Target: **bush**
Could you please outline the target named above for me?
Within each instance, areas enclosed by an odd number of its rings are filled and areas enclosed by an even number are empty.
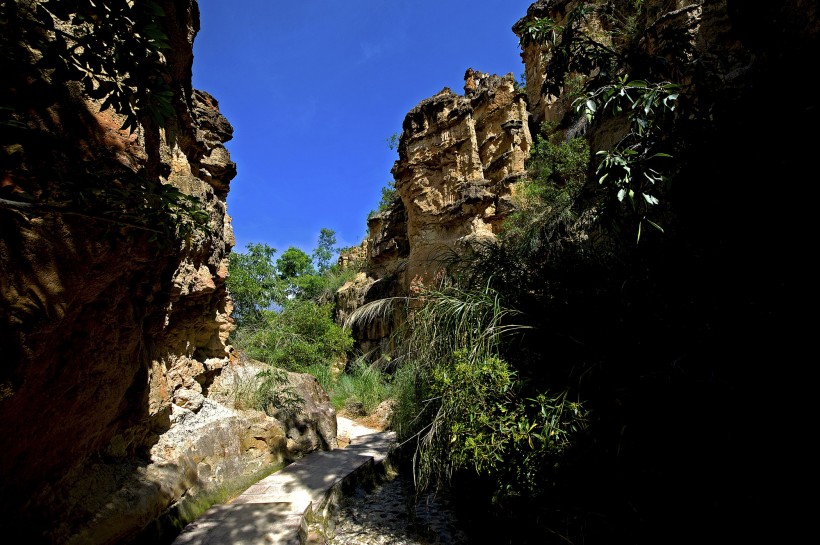
[[[377,209],[373,210],[368,214],[368,218],[372,217],[376,214],[385,211],[391,207],[399,197],[395,188],[395,180],[390,180],[386,185],[381,188],[381,198],[379,203]]]
[[[566,392],[557,393],[541,392],[530,398],[521,396],[522,384],[514,370],[500,357],[486,356],[472,361],[468,360],[469,349],[455,351],[449,360],[434,366],[431,374],[417,363],[405,365],[396,374],[394,389],[397,401],[394,410],[394,428],[402,441],[416,440],[418,445],[414,456],[414,469],[420,489],[447,484],[458,471],[468,470],[494,481],[496,499],[500,501],[509,496],[534,493],[548,480],[546,469],[557,463],[561,454],[572,445],[577,433],[586,428],[588,413],[580,403],[569,401]]]
[[[353,340],[349,330],[345,330],[334,322],[331,315],[332,309],[331,305],[320,305],[311,301],[295,300],[285,306],[280,312],[266,311],[263,326],[241,338],[242,346],[251,357],[277,367],[293,371],[304,372],[309,366],[324,364],[343,358],[353,345]]]
[[[257,376],[261,381],[256,391],[255,400],[257,408],[272,416],[282,413],[287,415],[299,413],[305,405],[305,400],[297,394],[290,384],[286,371],[272,366],[260,372]]]
[[[517,189],[514,198],[515,210],[503,225],[502,238],[526,258],[532,253],[551,243],[571,227],[576,218],[573,207],[586,181],[590,155],[589,144],[582,138],[574,138],[565,142],[550,126],[543,124],[541,134],[537,135],[527,166],[527,177]]]
[[[498,293],[487,284],[477,289],[464,289],[445,280],[437,290],[417,286],[416,296],[406,302],[407,316],[396,334],[398,366],[392,388],[396,398],[393,416],[393,426],[401,442],[414,444],[413,467],[419,489],[448,483],[457,471],[471,470],[494,481],[499,495],[515,494],[535,487],[542,481],[544,460],[558,454],[572,442],[575,433],[585,426],[586,412],[579,404],[567,402],[567,393],[530,392],[526,396],[524,383],[500,355],[502,347],[520,327],[510,321],[515,313],[503,307]],[[381,300],[354,312],[353,320],[364,320],[380,312],[392,311],[403,300]],[[516,468],[513,476],[508,475],[509,467]]]
[[[233,368],[231,372],[223,371],[223,377],[215,393],[215,397],[237,410],[245,410],[252,409],[262,411],[272,416],[276,413],[281,411],[288,414],[300,412],[306,401],[299,396],[291,385],[286,371],[271,367],[262,370],[249,366],[242,366],[237,368]]]

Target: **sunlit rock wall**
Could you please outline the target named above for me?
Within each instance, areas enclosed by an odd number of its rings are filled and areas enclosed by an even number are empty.
[[[503,219],[511,210],[509,199],[515,182],[523,175],[531,143],[525,95],[518,90],[512,73],[502,77],[468,69],[465,75],[464,95],[460,95],[446,88],[436,95],[423,101],[406,115],[399,145],[399,158],[392,169],[398,198],[390,208],[374,215],[368,220],[368,237],[361,247],[366,255],[359,277],[342,287],[337,294],[338,319],[342,321],[363,304],[387,297],[408,295],[411,282],[431,283],[448,252],[461,252],[477,241],[494,240]],[[387,340],[393,328],[392,318],[353,324],[353,333],[361,352],[378,354],[388,348]],[[349,256],[343,256],[341,261],[350,262]]]
[[[406,115],[399,146],[399,158],[393,169],[396,189],[406,211],[409,246],[405,288],[415,279],[430,282],[441,265],[439,259],[449,251],[462,251],[476,240],[494,238],[502,220],[510,210],[508,202],[512,184],[523,175],[531,144],[525,96],[517,91],[512,74],[501,77],[470,70],[465,75],[464,95],[459,95],[446,88],[436,95],[423,101]]]

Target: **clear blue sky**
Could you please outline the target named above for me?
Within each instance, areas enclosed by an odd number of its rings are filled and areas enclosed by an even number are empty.
[[[532,0],[349,0],[343,1],[199,0],[202,27],[194,42],[193,87],[211,93],[234,128],[234,138],[226,145],[238,170],[227,199],[239,252],[250,242],[264,242],[277,249],[277,257],[291,245],[311,252],[323,227],[335,230],[339,247],[357,245],[366,233],[366,215],[376,207],[398,153],[388,147],[387,138],[400,131],[405,114],[422,100],[447,87],[462,95],[466,68],[501,75],[512,73],[518,78],[524,69],[512,24],[525,15]]]

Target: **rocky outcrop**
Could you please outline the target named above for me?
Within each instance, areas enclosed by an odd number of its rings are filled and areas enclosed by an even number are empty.
[[[337,319],[343,321],[357,308],[365,303],[388,297],[407,296],[412,282],[432,282],[450,252],[462,252],[477,241],[494,240],[502,220],[511,210],[509,201],[513,185],[523,174],[531,143],[525,96],[518,92],[512,74],[501,77],[467,69],[463,96],[446,88],[433,97],[423,101],[406,115],[399,145],[399,158],[392,170],[398,197],[391,207],[370,217],[368,221],[369,236],[363,244],[367,251],[367,258],[361,274],[337,292]],[[396,316],[351,324],[359,349],[366,353],[379,353],[386,349]]]
[[[151,528],[179,499],[201,497],[221,488],[230,489],[249,475],[266,467],[281,465],[287,461],[285,432],[278,421],[261,413],[234,410],[206,398],[196,412],[174,404],[171,408],[170,427],[151,448],[148,458],[122,458],[117,463],[103,459],[85,465],[73,479],[68,491],[73,517],[61,522],[48,533],[53,542],[80,545],[91,543],[129,543],[146,528]],[[85,524],[77,524],[77,519],[84,520]]]
[[[209,399],[211,386],[230,360],[231,302],[226,288],[227,258],[234,240],[225,200],[237,169],[224,145],[232,137],[232,125],[220,114],[215,97],[191,87],[192,45],[199,26],[197,2],[160,0],[162,25],[171,48],[165,51],[171,110],[162,127],[143,113],[134,132],[119,129],[126,119],[85,95],[81,86],[53,81],[25,59],[26,51],[3,59],[5,77],[0,100],[14,112],[10,121],[3,117],[0,211],[0,340],[3,363],[0,373],[0,478],[4,484],[0,505],[0,532],[8,536],[25,535],[27,543],[121,543],[148,521],[180,499],[295,454],[288,450],[286,427],[271,417],[241,415]],[[198,202],[200,223],[158,196],[156,185],[168,196],[176,192]],[[325,448],[333,443],[331,428],[321,444],[300,444],[299,449]]]
[[[299,458],[305,453],[317,450],[329,450],[339,447],[336,438],[337,430],[336,413],[327,394],[314,376],[303,373],[281,371],[284,380],[278,387],[283,399],[290,400],[281,406],[268,408],[269,415],[255,408],[254,397],[260,382],[258,374],[270,369],[268,365],[252,359],[242,358],[227,366],[212,385],[210,397],[226,407],[247,414],[256,414],[260,418],[271,420],[270,427],[281,429],[281,434],[284,439],[284,448],[279,447],[266,449],[270,453],[280,453],[281,460],[289,461]]]
[[[515,181],[523,174],[531,143],[530,132],[546,122],[572,136],[586,135],[593,150],[609,149],[629,131],[626,116],[599,119],[591,131],[572,106],[589,75],[572,73],[561,89],[551,89],[545,84],[552,55],[547,46],[537,43],[524,43],[521,56],[525,66],[526,90],[519,94],[510,75],[502,78],[467,70],[463,97],[446,88],[420,103],[405,118],[399,146],[400,157],[393,168],[398,199],[393,207],[369,218],[369,235],[362,245],[368,255],[361,275],[341,288],[337,296],[338,319],[341,323],[363,304],[390,296],[405,296],[414,282],[431,283],[444,260],[469,248],[475,242],[492,241],[512,206],[510,196]],[[687,87],[694,101],[731,103],[733,97],[747,93],[751,81],[764,65],[797,66],[800,58],[789,55],[790,48],[800,52],[812,38],[818,9],[809,2],[798,0],[760,10],[727,0],[656,0],[634,9],[634,27],[642,29],[641,54],[653,62],[643,67],[655,81],[673,81]],[[585,18],[582,28],[604,44],[613,48],[624,21],[610,16],[613,9],[633,9],[602,1]],[[547,17],[559,24],[566,24],[569,13],[582,2],[576,0],[538,0],[511,29],[521,38],[527,21]],[[353,325],[356,344],[369,350],[383,348],[392,326],[379,321]],[[784,35],[780,46],[762,38],[768,18],[800,31]]]
[[[501,77],[486,74],[469,69],[465,75],[465,94],[461,96],[446,88],[432,98],[424,100],[406,115],[399,146],[399,159],[393,167],[396,189],[406,212],[406,236],[409,241],[405,290],[414,279],[429,282],[441,266],[440,259],[450,251],[462,251],[474,241],[494,238],[502,220],[510,210],[507,200],[511,192],[511,186],[524,172],[531,142],[525,97],[517,92],[512,74]]]
[[[569,87],[582,85],[585,74],[575,74],[575,78],[569,78],[562,89],[552,92],[545,86],[551,55],[548,47],[542,44],[525,41],[522,45],[521,57],[525,67],[526,90],[528,107],[533,125],[537,127],[544,122],[561,124],[573,108],[573,101],[579,96]],[[694,17],[699,20],[701,2],[697,0],[660,0],[649,2],[644,2],[640,11],[640,21],[636,21],[632,24],[642,27],[650,26],[654,28],[652,35],[657,39],[664,27],[691,28],[689,24],[680,25],[683,19]],[[521,39],[526,22],[548,17],[559,25],[567,24],[567,15],[581,3],[579,0],[539,0],[529,7],[526,14],[511,29]],[[612,46],[612,20],[600,17],[597,12],[591,12],[584,21],[583,27],[605,45]]]
[[[336,321],[351,327],[353,337],[356,341],[356,349],[369,358],[378,358],[380,354],[388,352],[389,339],[394,323],[394,316],[386,316],[373,320],[347,322],[354,311],[367,303],[382,299],[406,295],[406,265],[409,254],[409,241],[407,237],[406,215],[402,201],[397,198],[389,208],[372,215],[368,220],[369,237],[364,240],[361,245],[341,254],[339,260],[340,267],[353,267],[360,271],[353,279],[345,283],[335,294]]]

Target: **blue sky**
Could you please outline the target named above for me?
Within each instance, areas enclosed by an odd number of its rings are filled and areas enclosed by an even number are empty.
[[[404,115],[421,101],[446,87],[463,94],[463,76],[467,68],[500,75],[512,72],[518,79],[524,68],[512,25],[525,14],[532,0],[352,0],[332,2],[324,0],[281,1],[277,0],[199,0],[202,27],[194,42],[193,87],[211,93],[234,128],[234,139],[225,144],[238,167],[227,200],[237,241],[235,251],[243,251],[249,242],[263,242],[277,249],[277,257],[291,245],[309,252],[315,247],[321,227],[335,230],[339,247],[359,244],[366,232],[366,216],[379,203],[382,187],[391,180],[390,170],[398,155],[386,142],[393,133],[400,133]]]

